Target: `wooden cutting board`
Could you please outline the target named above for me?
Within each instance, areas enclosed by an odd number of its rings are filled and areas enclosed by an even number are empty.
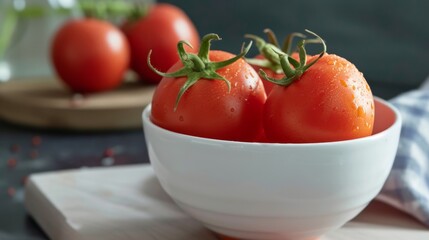
[[[0,118],[13,123],[35,127],[46,128],[74,130],[117,130],[137,128],[141,128],[141,113],[146,105],[151,101],[155,86],[145,85],[138,82],[126,82],[119,88],[111,91],[100,93],[83,95],[75,94],[71,92],[57,80],[44,78],[46,79],[19,80],[15,80],[4,83],[0,83]]]
[[[217,240],[216,236],[190,217],[180,210],[163,190],[158,182],[150,165],[131,165],[131,166],[82,169],[32,175],[26,185],[25,204],[28,211],[52,240],[142,240]],[[341,228],[324,236],[319,240],[374,240],[378,239],[395,240],[429,240],[429,229],[424,226],[409,216],[389,206],[374,200],[361,214]]]

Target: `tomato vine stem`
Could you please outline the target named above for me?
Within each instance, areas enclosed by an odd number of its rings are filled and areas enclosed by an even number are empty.
[[[261,38],[257,36],[250,34],[246,34],[245,37],[254,40],[258,49],[260,53],[263,57],[262,59],[256,58],[247,58],[246,61],[251,64],[257,66],[269,69],[278,74],[282,74],[282,68],[278,54],[275,52],[280,51],[286,53],[288,56],[290,64],[296,68],[301,64],[290,56],[295,52],[299,52],[299,48],[292,48],[292,44],[294,39],[298,38],[307,40],[303,44],[316,43],[320,43],[320,39],[307,39],[307,36],[303,34],[298,32],[294,32],[287,35],[283,42],[282,47],[280,47],[279,42],[274,32],[271,29],[267,28],[263,31],[267,36],[268,42]]]
[[[294,80],[298,79],[301,75],[318,61],[327,51],[327,47],[323,39],[315,33],[311,31],[306,29],[305,31],[310,34],[316,37],[316,40],[311,39],[309,40],[303,39],[299,41],[297,45],[298,49],[299,56],[299,60],[298,64],[294,64],[290,62],[291,58],[288,53],[283,52],[277,48],[271,48],[278,56],[280,60],[280,64],[284,74],[285,74],[285,77],[278,79],[272,78],[268,76],[266,72],[261,69],[258,71],[262,78],[275,84],[283,86],[287,86],[291,84]],[[317,42],[322,44],[323,49],[318,55],[318,57],[313,60],[309,63],[307,63],[307,55],[305,47],[306,41],[311,41],[311,43]]]

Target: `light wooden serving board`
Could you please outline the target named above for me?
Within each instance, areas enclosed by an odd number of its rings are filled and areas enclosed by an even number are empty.
[[[108,167],[47,173],[32,175],[29,180],[26,189],[25,205],[28,211],[52,240],[143,240],[215,240],[216,236],[180,210],[162,189],[154,174],[150,165],[133,165],[122,167]],[[429,240],[429,230],[411,217],[382,203],[374,201],[356,218],[341,228],[321,238],[320,240],[374,240],[378,239],[395,240]]]
[[[4,83],[0,83],[0,118],[15,123],[35,127],[75,130],[115,130],[135,128],[141,128],[141,113],[146,105],[151,101],[155,86],[150,86],[135,82],[129,82],[125,83],[119,88],[111,91],[93,94],[78,95],[71,92],[57,80],[53,79],[39,79],[35,80],[17,80]]]

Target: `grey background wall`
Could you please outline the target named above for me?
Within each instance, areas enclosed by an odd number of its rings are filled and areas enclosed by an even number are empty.
[[[189,15],[196,25],[201,35],[211,32],[217,33],[224,39],[220,42],[213,44],[213,48],[221,48],[235,53],[239,51],[245,33],[263,35],[263,29],[268,27],[274,30],[281,40],[288,32],[297,31],[302,31],[306,28],[318,33],[328,42],[328,52],[342,56],[353,62],[364,74],[371,86],[375,95],[388,99],[402,92],[417,88],[429,74],[429,1],[421,0],[409,0],[405,1],[395,0],[356,0],[352,1],[338,0],[327,0],[323,1],[309,0],[268,0],[264,1],[252,0],[227,0],[205,1],[168,0],[163,2],[172,3],[182,8]]]

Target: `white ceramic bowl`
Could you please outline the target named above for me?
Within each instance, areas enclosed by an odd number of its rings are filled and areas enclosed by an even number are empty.
[[[242,239],[260,240],[313,239],[340,227],[359,213],[380,191],[391,169],[398,145],[401,123],[401,118],[397,110],[388,103],[380,99],[376,99],[375,106],[376,115],[373,135],[365,138],[327,143],[293,144],[250,143],[216,140],[180,134],[160,128],[150,121],[150,105],[143,111],[143,119],[144,131],[151,163],[162,186],[165,190],[183,210],[201,222],[208,228],[221,234]]]

